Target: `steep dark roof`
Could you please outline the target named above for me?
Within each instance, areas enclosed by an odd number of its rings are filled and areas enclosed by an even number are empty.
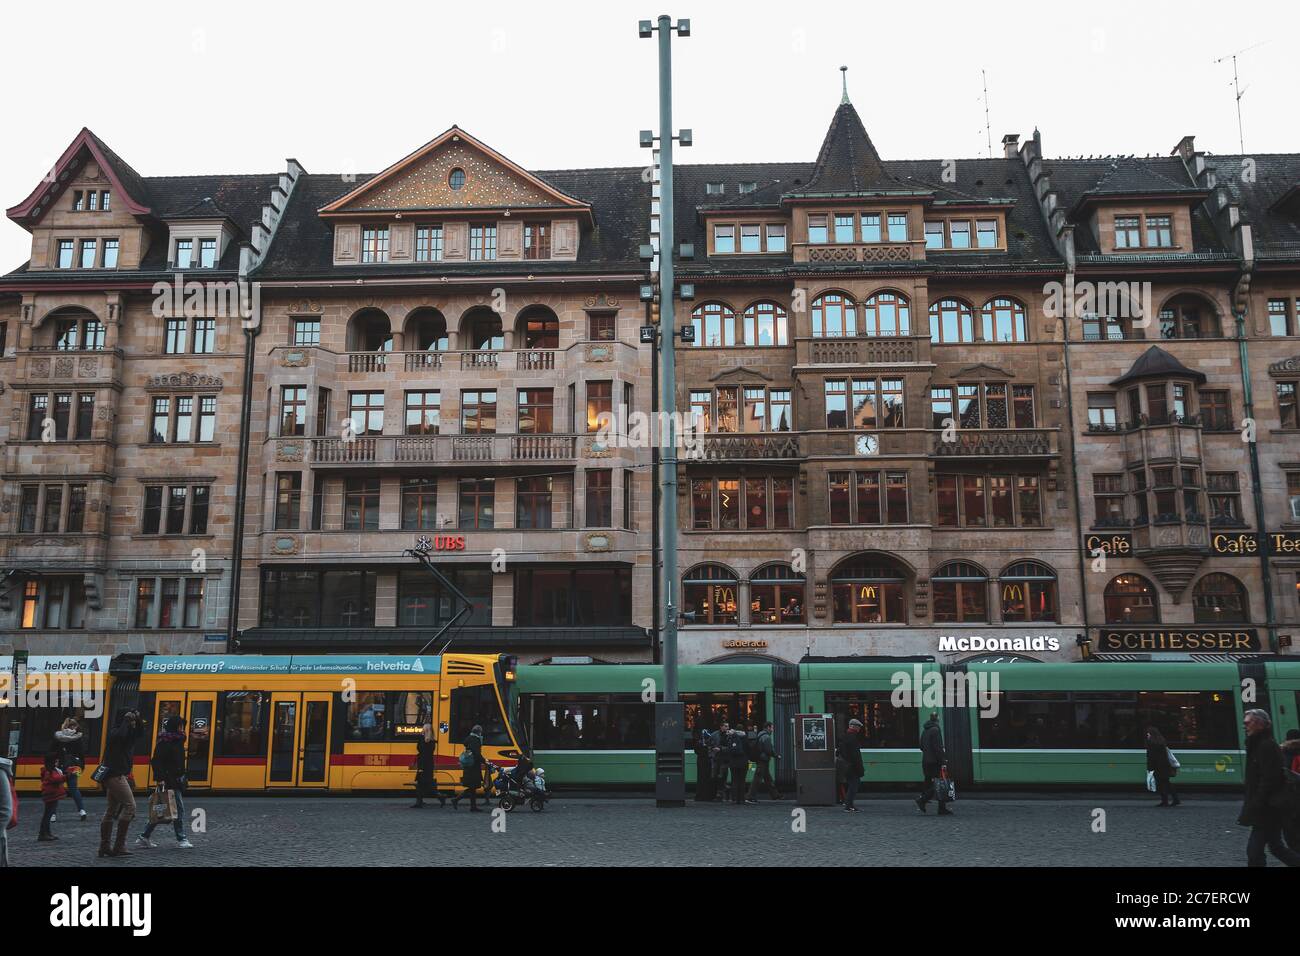
[[[93,140],[105,159],[109,162],[118,178],[129,194],[138,201],[147,205],[149,201],[147,188],[143,177],[95,134],[87,128],[88,137]]]
[[[1170,353],[1158,346],[1153,345],[1137,359],[1129,370],[1109,384],[1116,387],[1135,380],[1154,377],[1167,377],[1174,376],[1191,378],[1199,382],[1207,380],[1205,374],[1188,368]]]
[[[1214,171],[1218,185],[1226,186],[1232,199],[1240,205],[1244,219],[1251,224],[1256,254],[1259,259],[1300,260],[1300,210],[1294,202],[1278,205],[1281,199],[1300,186],[1300,154],[1262,154],[1248,157],[1237,155],[1207,155],[1204,160]]]
[[[812,173],[807,182],[791,190],[787,195],[791,197],[808,198],[818,196],[846,196],[908,191],[908,187],[890,175],[869,137],[858,113],[851,103],[843,102],[837,109],[822,144]]]

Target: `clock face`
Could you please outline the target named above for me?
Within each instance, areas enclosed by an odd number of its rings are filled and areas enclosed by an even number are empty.
[[[861,434],[856,437],[856,453],[859,455],[876,455],[879,450],[879,440],[877,435],[873,434]]]

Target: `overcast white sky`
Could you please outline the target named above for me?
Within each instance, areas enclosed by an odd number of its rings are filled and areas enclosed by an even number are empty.
[[[983,156],[987,148],[980,68],[987,70],[994,152],[1006,131],[1029,135],[1039,125],[1047,154],[1167,154],[1184,133],[1210,152],[1238,151],[1231,65],[1213,59],[1260,43],[1239,58],[1247,153],[1300,151],[1300,59],[1294,55],[1300,4],[1177,2],[997,3],[989,0],[898,4],[683,0],[671,7],[627,0],[573,3],[502,0],[315,2],[63,2],[54,7],[6,0],[0,6],[0,108],[7,131],[0,157],[0,202],[5,208],[23,200],[81,127],[88,125],[144,176],[279,171],[290,155],[312,172],[377,172],[456,122],[528,169],[642,164],[636,131],[657,125],[655,42],[637,39],[637,21],[664,13],[692,19],[693,36],[674,41],[676,126],[694,128],[696,145],[677,158],[689,162],[812,161],[839,98],[840,64],[849,65],[850,96],[885,159]],[[0,272],[19,266],[29,256],[29,234],[6,220],[0,224]]]

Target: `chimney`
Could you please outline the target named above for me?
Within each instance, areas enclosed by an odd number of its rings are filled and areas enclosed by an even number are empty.
[[[1019,134],[1005,134],[1002,139],[1002,144],[1004,148],[1004,157],[1010,159],[1018,158],[1019,150]]]
[[[1195,155],[1194,136],[1190,135],[1183,137],[1172,152],[1179,155],[1182,160],[1186,163],[1190,163]]]

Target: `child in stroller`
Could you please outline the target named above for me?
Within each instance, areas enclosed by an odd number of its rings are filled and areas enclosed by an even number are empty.
[[[494,793],[498,798],[498,806],[509,812],[526,801],[534,812],[541,812],[550,796],[545,787],[544,770],[534,767],[531,758],[523,753],[514,767],[509,769],[492,765],[493,776],[492,783]]]

